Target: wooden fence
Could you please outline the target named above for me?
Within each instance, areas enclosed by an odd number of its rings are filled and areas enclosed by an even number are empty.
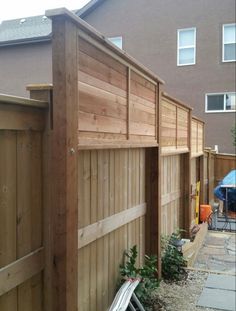
[[[160,176],[158,173],[159,157],[159,86],[162,81],[119,49],[74,15],[67,11],[59,10],[49,12],[52,22],[53,37],[52,44],[53,74],[53,130],[51,134],[51,177],[53,181],[51,189],[54,198],[51,202],[53,227],[52,253],[55,264],[50,266],[52,284],[57,284],[51,292],[53,310],[107,310],[114,296],[119,274],[119,265],[123,262],[124,251],[136,243],[139,253],[139,264],[143,261],[145,251],[159,254],[159,273],[160,265],[159,218],[158,214]],[[31,91],[37,90],[31,87]]]
[[[47,103],[45,102],[6,96],[0,96],[0,310],[5,311],[36,310],[41,311],[43,307],[43,292],[42,271],[44,267],[43,226],[43,212],[42,155],[43,134],[44,126],[44,112],[47,107]]]
[[[47,15],[52,19],[52,33],[53,87],[44,85],[28,87],[32,100],[4,96],[0,106],[0,164],[1,168],[0,187],[0,226],[0,309],[4,311],[12,310],[21,311],[68,311],[107,310],[114,296],[119,274],[119,264],[123,262],[124,251],[136,244],[139,252],[138,263],[143,263],[145,253],[158,254],[158,272],[161,273],[160,238],[161,233],[172,233],[178,226],[188,230],[193,217],[191,207],[191,183],[198,179],[196,163],[191,168],[191,161],[203,156],[203,137],[204,127],[200,121],[192,118],[191,109],[177,100],[160,91],[161,80],[125,53],[116,47],[84,22],[65,9],[49,11]],[[203,162],[199,159],[199,171]]]
[[[161,230],[162,234],[170,234],[178,228],[183,228],[188,226],[188,215],[186,215],[187,206],[189,202],[184,200],[185,197],[189,197],[189,187],[183,186],[189,184],[188,167],[188,157],[190,149],[190,131],[191,109],[176,99],[165,93],[162,93],[161,102],[161,173],[161,191],[162,195],[161,200]],[[182,173],[185,168],[187,173],[184,176]]]
[[[217,185],[231,170],[235,170],[236,168],[236,155],[227,154],[223,154],[217,153],[209,148],[206,148],[204,154],[204,186],[205,190],[204,201],[206,203],[213,203],[215,200],[214,193],[214,189]]]
[[[199,212],[200,204],[204,203],[205,192],[204,181],[204,122],[195,117],[192,117],[191,126],[191,211],[191,215],[192,223],[199,216]],[[199,190],[197,185],[200,183]]]
[[[161,206],[161,232],[164,234],[170,234],[179,228],[184,229],[188,231],[191,224],[196,219],[196,203],[195,198],[197,181],[201,181],[202,187],[200,202],[203,200],[203,164],[204,128],[204,123],[200,120],[192,116],[192,109],[178,100],[165,93],[162,93],[161,102],[161,185],[162,189]]]

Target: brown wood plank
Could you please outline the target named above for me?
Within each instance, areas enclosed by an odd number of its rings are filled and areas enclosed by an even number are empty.
[[[111,84],[94,77],[91,75],[79,70],[78,74],[79,82],[79,83],[81,82],[92,86],[110,93],[120,97],[126,98],[127,95],[126,90],[123,90]]]
[[[34,251],[42,246],[43,230],[43,226],[42,193],[42,134],[39,132],[33,132],[31,138],[32,142],[31,159],[31,215],[31,225],[32,223],[31,232],[31,251]],[[43,297],[42,293],[43,289],[43,283],[42,273],[37,274],[31,280],[32,307],[36,311],[41,311],[43,307]]]
[[[54,293],[53,306],[53,310],[58,311],[63,311],[67,310],[76,311],[78,307],[78,237],[76,233],[78,229],[78,160],[77,156],[78,132],[78,65],[77,55],[78,41],[78,35],[76,25],[68,19],[66,19],[56,17],[52,19],[52,26],[53,38],[52,42],[53,74],[53,120],[52,143],[52,173],[54,181],[52,187],[53,198],[52,199],[53,220],[54,224],[53,229],[53,252],[54,260],[53,283],[57,285],[53,287]]]
[[[103,295],[104,287],[104,278],[103,274],[104,270],[103,262],[104,258],[103,259],[104,253],[104,243],[103,238],[101,238],[97,240],[97,305],[96,303],[98,311],[99,310],[103,310],[104,308],[104,293]],[[101,222],[104,217],[104,208],[103,210],[104,202],[104,184],[103,157],[103,150],[99,152],[98,153],[98,190],[97,195],[98,193],[97,200],[98,198],[97,211],[97,220]]]
[[[93,114],[79,111],[79,130],[82,131],[102,132],[113,133],[126,134],[126,122],[123,120],[105,116],[100,116]]]
[[[1,204],[0,213],[0,268],[1,268],[12,262],[16,259],[16,133],[13,131],[0,131],[0,189],[3,189],[0,193],[0,200]],[[17,310],[17,289],[15,289],[0,297],[0,310],[4,310],[13,311]]]
[[[131,121],[130,124],[130,134],[135,135],[141,135],[154,136],[154,140],[155,138],[155,126],[153,125],[147,124],[140,122],[135,122]]]
[[[40,109],[21,107],[10,105],[12,106],[5,105],[0,103],[0,129],[17,130],[43,130],[44,128],[44,113],[45,112]]]
[[[17,258],[20,258],[30,253],[31,251],[31,236],[33,228],[32,227],[32,222],[31,220],[32,214],[31,203],[32,205],[31,196],[32,189],[31,184],[31,166],[32,134],[29,132],[18,132],[17,137]],[[18,311],[31,311],[33,306],[32,305],[32,300],[31,279],[22,284],[18,288]]]
[[[87,41],[82,38],[79,39],[81,39],[79,49],[83,53],[88,55],[100,62],[110,67],[111,67],[118,72],[124,75],[126,74],[126,66],[117,61],[113,58],[96,47]]]
[[[137,109],[134,108],[130,110],[130,120],[136,122],[138,122],[146,124],[155,125],[155,114],[151,113],[153,114]]]
[[[83,225],[86,226],[90,224],[91,222],[91,152],[89,151],[84,151],[83,166],[83,181],[84,185],[83,190],[83,204],[81,207],[83,210]],[[88,247],[84,247],[83,252],[83,266],[82,266],[84,278],[83,281],[83,285],[84,289],[83,294],[83,306],[82,308],[87,311],[90,307],[90,275],[91,257],[92,255],[90,251],[90,246],[86,246]]]
[[[143,98],[155,103],[155,85],[151,84],[150,82],[146,80],[142,77],[132,71],[131,74],[131,93],[135,95]]]
[[[43,182],[42,181],[43,192],[43,243],[45,251],[45,266],[43,274],[43,303],[45,311],[52,311],[52,264],[52,240],[51,227],[52,221],[51,212],[52,214],[50,201],[51,197],[51,160],[50,156],[51,144],[51,130],[53,122],[52,121],[52,85],[31,85],[26,88],[30,91],[30,97],[37,100],[42,100],[48,102],[49,109],[45,115],[45,129],[42,135],[43,152],[42,155],[42,174]],[[37,290],[38,286],[34,284],[31,286]],[[33,300],[35,295],[33,289]]]
[[[0,268],[0,296],[1,296],[8,292],[32,277],[41,272],[44,267],[44,252],[43,248],[41,248],[15,261],[10,264]],[[39,303],[39,306],[34,306],[41,311],[41,304],[38,300],[38,296],[37,292],[35,297]],[[38,284],[33,284],[36,285]],[[6,309],[1,309],[4,310]]]
[[[81,151],[78,154],[78,205],[78,229],[83,228],[84,226],[84,173],[84,153],[85,152]],[[78,305],[82,311],[84,310],[83,306],[84,288],[84,250],[83,248],[78,251]]]
[[[91,195],[90,193],[91,199],[91,209],[90,213],[91,217],[91,223],[95,223],[97,220],[97,212],[98,180],[98,151],[94,150],[95,151],[91,151]],[[97,291],[97,243],[96,241],[92,243],[91,242],[90,247],[91,260],[90,269],[90,311],[96,311]]]
[[[113,68],[106,65],[105,64],[98,61],[92,57],[88,55],[87,55],[80,51],[79,54],[79,70],[105,82],[115,86],[123,90],[126,90],[126,79],[124,74],[121,74],[115,70]]]
[[[116,270],[117,270],[114,263],[115,263],[115,250],[116,246],[115,241],[115,233],[114,231],[109,234],[109,264],[108,262],[109,270],[109,277],[108,281],[109,293],[109,300],[110,304],[111,304],[114,298],[115,293],[116,289],[116,285],[114,281],[116,278]],[[115,214],[115,180],[116,176],[115,171],[115,151],[110,149],[109,154],[109,181],[110,179],[109,186],[109,216],[111,216]]]
[[[79,84],[79,88],[80,110],[84,112],[93,113],[99,115],[111,116],[115,118],[126,119],[126,102],[124,98],[102,90],[81,82]]]
[[[108,286],[109,282],[109,236],[105,235],[103,239],[103,245],[104,249],[103,258],[103,308],[104,310],[108,308],[109,306],[109,290]],[[104,198],[103,203],[103,218],[105,219],[110,216],[109,215],[109,182],[110,184],[109,175],[109,150],[104,150],[103,153],[103,161],[102,165],[103,173],[103,194]]]

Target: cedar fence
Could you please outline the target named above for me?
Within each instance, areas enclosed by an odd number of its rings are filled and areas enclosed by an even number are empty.
[[[214,189],[217,185],[224,177],[226,175],[232,170],[236,170],[236,155],[230,154],[225,154],[217,153],[213,150],[209,148],[206,148],[204,154],[204,202],[213,203],[215,199],[214,196]]]
[[[52,20],[53,87],[48,85],[28,85],[31,100],[1,95],[0,100],[0,252],[0,311],[68,311],[107,310],[114,296],[119,275],[119,264],[123,262],[124,251],[136,244],[139,251],[138,264],[143,262],[145,253],[158,254],[158,268],[160,274],[160,233],[171,233],[178,227],[188,230],[191,223],[195,218],[195,208],[191,198],[198,180],[204,185],[200,202],[208,195],[208,170],[203,169],[209,158],[208,153],[204,153],[204,123],[192,116],[191,108],[161,91],[161,80],[125,53],[116,47],[84,22],[68,11],[63,9],[47,12]]]

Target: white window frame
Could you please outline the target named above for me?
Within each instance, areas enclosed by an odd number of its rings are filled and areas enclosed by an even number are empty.
[[[225,113],[236,112],[236,110],[226,110],[226,103],[225,96],[228,94],[236,94],[236,92],[219,92],[217,93],[206,93],[205,96],[205,113]],[[207,110],[208,106],[207,108],[208,100],[208,96],[210,96],[211,95],[224,95],[224,110]]]
[[[236,43],[234,40],[234,42],[224,43],[224,35],[225,31],[224,33],[225,26],[236,26],[236,23],[231,23],[229,24],[223,24],[222,27],[222,62],[235,62],[236,60],[236,59],[232,60],[225,60],[224,57],[225,57],[224,52],[224,48],[225,44],[231,44]]]
[[[178,29],[177,32],[177,66],[184,66],[195,65],[196,63],[196,27],[191,27],[193,28],[186,28]],[[182,31],[187,31],[189,30],[193,30],[194,32],[194,45],[191,45],[183,47],[179,47],[179,43],[180,33]],[[184,49],[187,48],[194,48],[194,61],[192,63],[182,64],[179,63],[179,51],[180,49]]]
[[[120,48],[120,47],[119,47],[114,43],[110,40],[115,39],[120,39],[121,40],[121,49],[123,49],[123,40],[122,36],[114,36],[112,37],[108,37],[108,40],[117,47]]]

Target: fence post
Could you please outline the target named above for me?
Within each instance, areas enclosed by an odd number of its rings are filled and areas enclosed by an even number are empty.
[[[71,20],[58,11],[51,10],[45,13],[52,21],[52,57],[53,79],[53,127],[51,139],[52,145],[52,191],[53,195],[52,199],[53,221],[53,271],[52,275],[53,285],[53,311],[77,311],[78,307],[78,103],[78,59],[77,55],[78,45],[78,33],[76,24]]]
[[[183,221],[185,233],[186,237],[189,237],[191,221],[191,155],[192,149],[191,145],[192,131],[192,111],[189,111],[188,122],[188,146],[189,152],[183,154],[182,164],[183,172],[184,172],[183,177],[183,194],[184,192],[183,201],[184,217],[184,221]]]
[[[43,287],[44,291],[43,296],[43,310],[48,311],[52,310],[52,247],[52,238],[51,233],[52,229],[51,206],[50,201],[51,197],[51,193],[50,189],[51,185],[50,179],[51,173],[50,155],[52,119],[52,84],[36,84],[34,85],[32,84],[27,86],[27,90],[30,91],[30,98],[33,99],[47,101],[48,103],[48,109],[45,115],[45,129],[43,135],[43,140],[42,144],[43,152],[43,165],[42,163],[43,170],[42,174],[43,196],[43,244],[45,251],[45,266],[43,280]]]

